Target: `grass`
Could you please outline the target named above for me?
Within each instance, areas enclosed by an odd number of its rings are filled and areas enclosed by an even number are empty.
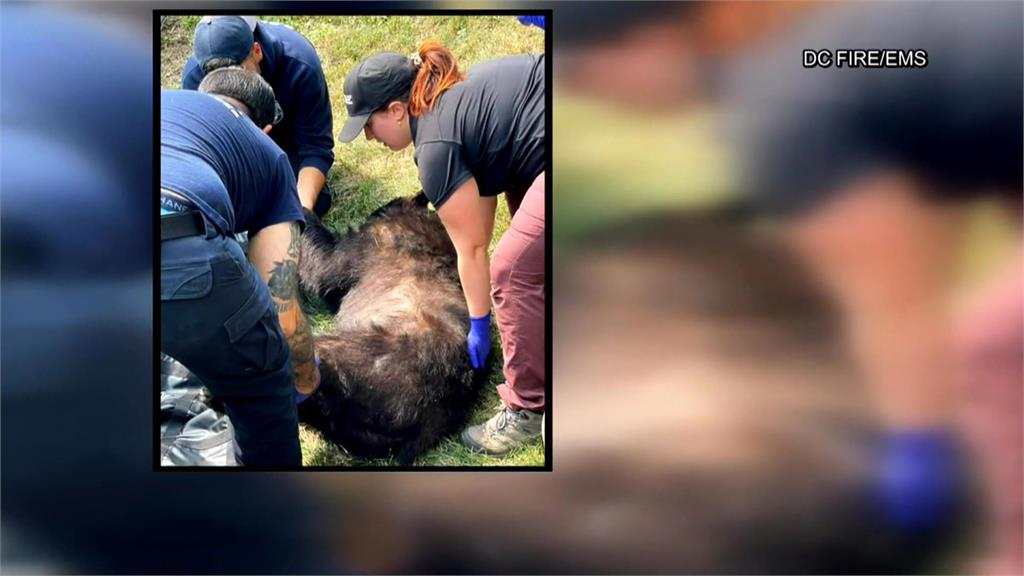
[[[439,40],[452,50],[464,70],[477,63],[507,55],[544,51],[544,33],[536,28],[523,26],[510,16],[274,16],[264,19],[289,25],[309,39],[319,54],[331,96],[335,135],[347,116],[341,100],[344,75],[366,56],[385,50],[411,55],[425,39]],[[362,224],[368,214],[392,198],[415,194],[420,188],[411,147],[398,154],[360,138],[349,144],[335,143],[335,163],[327,177],[335,196],[331,211],[323,219],[325,224],[339,233]],[[545,456],[540,442],[525,446],[499,458],[475,454],[462,447],[457,437],[447,439],[415,461],[418,466],[543,466]],[[191,51],[191,37],[199,16],[166,16],[161,23],[161,88],[179,89],[182,69]],[[389,460],[366,460],[354,458],[322,438],[316,431],[303,427],[300,431],[304,464],[308,466],[370,466],[391,465]],[[470,423],[477,424],[492,416],[499,399],[493,387],[501,382],[501,351],[497,333],[492,330],[492,348],[497,367],[474,410]],[[304,302],[315,334],[331,330],[331,315],[316,302]],[[509,225],[509,214],[505,202],[499,202],[491,251]]]

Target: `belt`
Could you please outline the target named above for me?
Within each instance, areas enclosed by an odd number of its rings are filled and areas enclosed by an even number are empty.
[[[161,207],[176,212],[173,214],[161,215],[161,241],[169,240],[198,235],[207,235],[206,222],[202,215],[189,200],[161,193]]]
[[[207,235],[206,221],[198,210],[164,216],[161,216],[161,241],[171,240],[186,237],[198,235]]]

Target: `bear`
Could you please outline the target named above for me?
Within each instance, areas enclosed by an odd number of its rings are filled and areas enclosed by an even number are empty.
[[[314,347],[320,359],[321,384],[317,391],[299,406],[299,419],[354,456],[369,458],[394,457],[399,465],[411,465],[418,456],[464,426],[491,367],[473,370],[466,348],[469,316],[458,275],[455,250],[437,214],[427,209],[427,198],[421,194],[394,199],[374,211],[362,225],[340,236],[333,233],[309,210],[304,211],[307,223],[302,235],[299,277],[304,292],[320,299],[335,317],[331,332],[314,337]]]

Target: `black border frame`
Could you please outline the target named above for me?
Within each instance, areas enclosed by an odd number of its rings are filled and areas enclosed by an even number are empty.
[[[463,9],[387,9],[390,3],[379,9],[369,8],[364,2],[346,6],[333,4],[300,6],[290,3],[291,8],[273,8],[261,3],[249,8],[231,4],[218,9],[154,8],[152,12],[153,24],[153,159],[153,187],[158,191],[160,187],[160,100],[161,36],[160,17],[165,16],[208,15],[229,12],[258,13],[264,15],[341,16],[504,16],[545,15],[544,39],[546,84],[545,97],[546,147],[545,155],[546,203],[545,236],[546,277],[545,294],[545,339],[546,413],[553,414],[552,374],[553,370],[552,311],[552,238],[553,128],[552,85],[553,72],[552,55],[552,9]],[[345,467],[335,466],[313,467],[172,467],[160,465],[160,380],[160,263],[159,212],[154,210],[153,243],[154,281],[153,288],[154,320],[153,381],[151,404],[153,408],[153,441],[152,466],[156,473],[239,473],[263,471],[292,472],[308,471],[315,472],[547,472],[553,471],[552,419],[545,419],[545,466],[377,466]]]

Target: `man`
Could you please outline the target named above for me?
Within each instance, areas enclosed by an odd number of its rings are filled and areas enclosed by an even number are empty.
[[[297,280],[301,227],[304,222],[287,156],[267,136],[274,118],[276,105],[271,87],[257,73],[236,67],[216,71],[205,79],[200,89],[208,94],[186,91],[161,91],[161,350],[177,359],[200,378],[225,407],[236,431],[237,460],[247,466],[297,466],[301,464],[296,404],[314,391],[319,382],[310,328],[299,306]],[[248,262],[233,235],[244,230],[249,236]]]
[[[261,75],[270,84],[283,111],[283,119],[273,127],[271,138],[286,152],[296,179],[301,204],[323,218],[331,204],[330,190],[326,185],[326,176],[333,162],[332,114],[327,85],[320,61],[311,43],[296,31],[284,25],[258,21],[253,17],[216,16],[203,18],[196,27],[194,38],[194,51],[184,68],[181,86],[187,90],[195,90],[208,72],[227,66],[238,65]]]

